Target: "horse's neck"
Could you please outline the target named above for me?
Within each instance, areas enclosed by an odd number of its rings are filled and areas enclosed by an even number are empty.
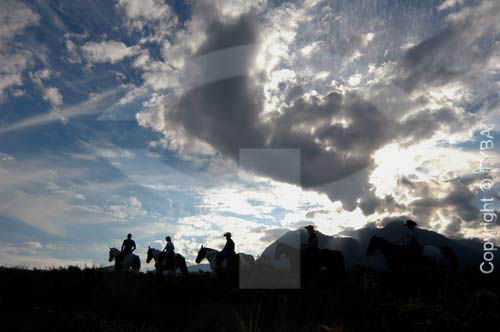
[[[162,253],[161,252],[160,250],[153,249],[155,250],[152,250],[152,254],[156,262],[158,260],[158,256]]]
[[[214,249],[207,248],[206,253],[206,258],[210,261],[214,260],[215,262],[216,256],[220,252]]]
[[[216,267],[216,258],[219,251],[215,250],[216,249],[207,248],[206,251],[205,256],[206,258],[209,262],[212,269],[213,271]]]

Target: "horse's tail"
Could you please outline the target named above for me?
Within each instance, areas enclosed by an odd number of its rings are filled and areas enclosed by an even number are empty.
[[[443,253],[444,257],[450,262],[451,269],[455,271],[456,270],[458,270],[459,266],[458,259],[456,255],[452,249],[450,247],[446,246],[441,246],[440,249]]]
[[[176,264],[180,269],[183,275],[188,275],[189,273],[189,271],[188,271],[185,259],[182,255],[178,254],[177,256],[179,261],[177,262],[176,263]]]

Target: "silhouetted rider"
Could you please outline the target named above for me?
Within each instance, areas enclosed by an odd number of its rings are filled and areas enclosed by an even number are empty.
[[[123,256],[125,256],[132,253],[136,249],[136,245],[134,240],[132,240],[132,234],[128,234],[126,239],[123,242],[121,249]]]
[[[422,247],[419,243],[418,238],[417,227],[417,223],[412,220],[407,220],[405,224],[407,227],[407,231],[405,235],[403,237],[400,242],[402,243],[404,247],[414,251],[415,253],[419,253],[422,251]]]
[[[168,269],[169,268],[173,267],[174,263],[175,255],[174,249],[175,249],[174,245],[172,242],[170,237],[168,235],[165,239],[166,241],[166,245],[163,251],[165,254],[165,258],[166,260],[165,265]]]
[[[306,259],[313,259],[317,254],[319,250],[318,247],[318,240],[316,232],[313,225],[309,225],[304,227],[307,231],[308,235],[309,235],[307,243],[302,245],[303,254]]]
[[[119,268],[119,264],[121,263],[121,260],[129,254],[132,254],[136,247],[135,241],[132,240],[132,234],[129,233],[127,236],[127,239],[124,240],[122,245],[121,248],[121,252],[119,256],[115,260],[115,267]]]
[[[226,237],[226,243],[222,251],[217,254],[216,259],[216,268],[219,269],[221,264],[224,259],[227,259],[227,265],[229,270],[229,266],[231,258],[235,255],[235,244],[231,237],[232,236],[230,232],[226,232],[223,237]]]

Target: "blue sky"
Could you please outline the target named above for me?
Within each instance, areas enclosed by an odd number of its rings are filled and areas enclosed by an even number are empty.
[[[311,0],[293,1],[118,0],[114,1],[1,1],[0,14],[0,264],[44,267],[71,264],[105,264],[109,246],[119,246],[127,233],[132,232],[142,256],[149,245],[161,248],[166,235],[172,236],[178,250],[192,262],[200,245],[222,246],[224,231],[233,232],[239,250],[257,255],[285,231],[313,223],[325,234],[334,234],[346,228],[361,228],[367,223],[412,217],[422,226],[452,237],[498,238],[498,226],[486,235],[480,226],[479,177],[473,173],[479,161],[480,130],[491,126],[495,142],[491,162],[498,166],[500,49],[499,4],[495,1],[380,1],[364,2]],[[490,194],[498,198],[498,174],[489,174],[496,184]],[[450,172],[455,175],[452,181],[442,179]]]

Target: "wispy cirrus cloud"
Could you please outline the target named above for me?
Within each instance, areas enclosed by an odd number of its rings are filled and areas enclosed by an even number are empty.
[[[27,118],[27,119],[0,128],[0,135],[10,132],[25,129],[30,127],[39,126],[54,122],[63,120],[66,121],[75,117],[76,117],[100,113],[111,107],[117,99],[117,92],[121,90],[119,89],[111,89],[105,92],[93,94],[86,100],[78,104],[66,106],[61,109],[60,112],[51,112]],[[59,100],[59,95],[46,96],[51,100],[55,97],[57,101],[62,100],[61,96]]]

